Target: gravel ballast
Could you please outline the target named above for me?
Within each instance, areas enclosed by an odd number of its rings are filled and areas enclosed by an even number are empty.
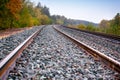
[[[58,29],[66,33],[82,42],[86,44],[99,51],[116,60],[119,62],[120,62],[120,42],[119,41],[115,41],[115,40],[102,37],[91,34],[84,32],[83,32],[73,29],[61,26],[56,26]]]
[[[24,80],[33,78],[36,80],[114,80],[115,76],[118,73],[114,72],[103,65],[99,62],[94,60],[91,56],[87,55],[84,50],[81,49],[75,44],[67,38],[60,34],[51,27],[53,26],[47,26],[43,28],[43,30],[39,33],[38,37],[35,38],[32,44],[30,44],[28,48],[24,50],[22,55],[21,56],[16,62],[15,68],[14,69],[10,71],[8,78],[10,80],[14,79],[17,80]]]
[[[0,40],[0,61],[4,58],[13,50],[22,42],[27,38],[33,33],[37,30],[42,28],[42,26],[40,27],[33,27],[32,29],[26,30],[20,33],[14,34],[16,35],[12,35],[8,37],[1,39]]]

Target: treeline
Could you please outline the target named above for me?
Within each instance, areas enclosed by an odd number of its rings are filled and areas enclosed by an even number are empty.
[[[0,0],[0,30],[11,28],[18,28],[29,27],[37,25],[53,24],[57,24],[69,26],[71,27],[74,26],[80,29],[85,30],[100,32],[102,32],[110,34],[120,35],[120,15],[118,12],[116,15],[112,20],[102,20],[99,25],[94,23],[82,20],[67,19],[65,16],[55,15],[50,15],[49,8],[45,6],[42,6],[40,2],[35,6],[33,3],[28,0]]]
[[[82,24],[86,24],[86,25],[90,23],[91,22],[80,20],[68,19],[64,16],[56,15],[50,15],[49,8],[45,6],[42,6],[40,2],[35,6],[33,3],[28,0],[0,0],[0,30],[12,28],[18,28],[29,27],[37,25],[53,24],[57,24],[69,26],[77,25],[81,23]]]
[[[41,5],[39,2],[37,6],[34,6],[33,3],[32,3],[28,0],[0,0],[0,30],[2,29],[15,28],[20,27],[18,28],[26,27],[30,27],[35,25],[39,25],[48,24],[52,23],[52,21],[50,17],[49,8],[48,8],[45,6],[41,6]]]
[[[77,25],[77,28],[84,30],[92,31],[105,33],[109,34],[118,35],[120,36],[120,13],[117,13],[115,17],[111,20],[103,20],[100,22],[98,27],[95,26],[91,24],[86,25],[82,24]]]

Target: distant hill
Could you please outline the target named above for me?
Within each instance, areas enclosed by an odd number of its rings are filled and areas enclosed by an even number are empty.
[[[99,26],[97,25],[99,24],[91,22],[83,20],[79,20],[71,19],[67,19],[67,22],[66,20],[65,25],[69,25],[67,24],[72,25],[77,25],[82,24],[86,25],[91,24],[95,26]]]
[[[86,25],[91,24],[95,26],[99,26],[97,25],[99,24],[91,22],[83,20],[79,20],[71,19],[67,19],[66,17],[58,15],[52,15],[51,17],[53,21],[54,24],[59,24],[68,26],[69,25],[77,25],[82,24]]]

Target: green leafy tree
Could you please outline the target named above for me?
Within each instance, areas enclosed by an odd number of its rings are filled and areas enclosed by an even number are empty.
[[[32,26],[31,23],[32,25],[31,21],[32,23],[31,19],[32,19],[31,13],[30,15],[28,8],[26,4],[25,3],[20,13],[20,18],[19,23],[20,27]]]
[[[111,25],[112,33],[118,35],[120,35],[120,14],[118,12],[117,15],[113,18],[115,19],[111,20]]]
[[[6,5],[9,1],[10,0],[0,0],[0,30],[9,28],[10,24],[10,22],[9,13],[7,8]]]
[[[96,27],[91,24],[88,24],[86,28],[86,30],[92,31],[96,31]]]

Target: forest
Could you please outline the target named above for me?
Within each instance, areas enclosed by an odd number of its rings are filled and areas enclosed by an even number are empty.
[[[0,0],[0,30],[2,30],[14,28],[20,28],[36,26],[41,25],[54,24],[65,25],[71,27],[76,27],[83,30],[87,30],[92,31],[101,32],[109,34],[120,35],[120,13],[117,13],[113,19],[111,20],[103,20],[98,24],[93,23],[91,22],[80,20],[68,19],[64,16],[56,15],[51,15],[49,11],[49,8],[45,6],[42,6],[40,2],[35,6],[33,3],[28,0]]]
[[[91,24],[86,25],[82,24],[77,25],[76,27],[80,29],[85,30],[92,31],[105,33],[109,34],[116,35],[120,36],[120,13],[117,13],[113,19],[111,20],[103,20],[99,23],[97,27]]]
[[[33,3],[32,3],[28,0],[0,0],[0,30],[5,29],[12,28],[16,28],[31,27],[37,25],[50,24],[51,22],[49,10],[50,9],[45,6],[41,6],[41,5],[39,2],[37,6],[34,6]]]

